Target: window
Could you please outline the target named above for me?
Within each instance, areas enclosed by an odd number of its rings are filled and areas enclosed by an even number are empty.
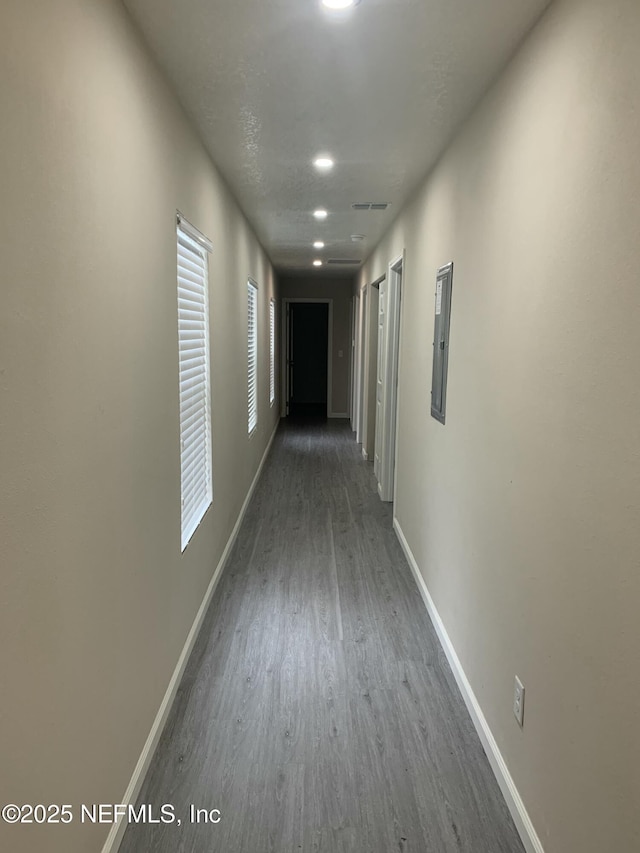
[[[247,289],[248,297],[248,432],[252,433],[257,426],[258,416],[257,373],[257,362],[258,358],[257,343],[257,298],[258,292],[257,285],[249,280]]]
[[[180,428],[181,492],[181,549],[184,550],[211,503],[213,495],[211,453],[211,423],[209,357],[208,290],[208,251],[212,250],[209,241],[179,215],[177,231],[177,275],[178,297],[179,363]]]
[[[270,405],[273,405],[275,398],[275,299],[270,299],[270,313],[269,317],[270,325],[270,396]]]

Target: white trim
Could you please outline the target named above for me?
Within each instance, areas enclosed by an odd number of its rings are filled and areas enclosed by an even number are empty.
[[[373,291],[378,290],[381,283],[386,280],[386,274],[368,284],[364,285],[361,291],[363,299],[362,355],[361,360],[362,381],[361,388],[361,429],[357,439],[364,447],[375,446],[375,417],[370,424],[369,412],[371,383],[375,386],[375,378],[377,374],[377,359],[371,359],[371,339],[373,334],[377,335],[377,325],[378,317],[377,302],[378,294],[374,300]],[[371,329],[374,323],[376,328]]]
[[[399,435],[400,394],[401,386],[400,377],[403,376],[402,348],[404,321],[404,307],[405,301],[404,294],[404,290],[406,278],[406,249],[403,249],[402,257],[400,263],[400,284],[398,314],[398,340],[396,374],[395,406],[396,420],[394,434],[393,459],[393,493],[394,501],[397,494]]]
[[[327,365],[327,418],[333,417],[332,404],[333,406],[333,298],[328,300],[328,342]]]
[[[361,333],[361,314],[362,296],[359,290],[355,296],[354,309],[355,313],[353,357],[354,361],[353,371],[354,375],[352,408],[353,412],[352,428],[356,434],[356,441],[360,443],[361,421],[361,399],[360,389],[361,383],[361,360],[362,356]]]
[[[375,381],[375,396],[374,400],[375,414],[373,437],[373,464],[374,476],[378,484],[378,494],[382,498],[382,491],[381,486],[383,482],[384,468],[383,462],[386,442],[384,437],[386,422],[387,395],[386,390],[387,386],[386,377],[387,371],[389,328],[388,312],[389,300],[389,288],[386,278],[378,287],[375,337],[377,341]]]
[[[505,800],[527,853],[544,853],[543,847],[512,777],[478,701],[468,680],[443,622],[440,616],[397,518],[393,518],[393,526],[413,574],[431,620],[437,633],[459,688]]]
[[[242,522],[276,435],[279,424],[279,420],[272,433],[235,524],[206,592],[188,635],[164,696],[123,798],[119,802],[127,805],[135,803],[175,699],[180,682],[199,633],[214,592],[235,542]],[[102,853],[117,853],[128,825],[126,821],[122,819],[113,825],[102,849]]]
[[[331,412],[333,413],[328,414],[328,418],[343,419],[349,419],[349,415],[347,412],[341,413],[335,413]]]
[[[358,439],[364,449],[370,445],[370,434],[368,409],[369,405],[371,370],[370,345],[370,333],[371,320],[370,316],[372,295],[371,297],[372,285],[365,285],[362,290],[362,308],[363,314],[361,343],[362,347],[361,362],[361,382],[360,421],[361,427]]]
[[[366,284],[360,288],[360,311],[357,346],[358,350],[358,420],[356,432],[356,439],[359,443],[364,445],[365,441],[365,409],[366,363],[365,359],[367,347],[366,347],[368,300],[368,288]]]
[[[376,424],[376,432],[381,425],[381,433],[379,469],[380,499],[386,502],[392,502],[394,498],[397,424],[397,390],[399,375],[398,368],[400,344],[400,315],[401,295],[404,273],[404,252],[389,263],[386,278],[386,294],[384,344],[382,367],[384,378],[382,409],[383,425]]]
[[[362,449],[362,456],[364,460],[364,461],[368,461],[368,454],[364,447]]]
[[[350,301],[350,332],[349,355],[349,370],[348,415],[352,432],[354,428],[355,407],[354,400],[355,376],[355,339],[356,335],[355,331],[356,321],[356,298],[353,294]]]
[[[213,253],[213,243],[204,234],[187,220],[180,211],[176,211],[176,218],[177,226],[209,253]]]

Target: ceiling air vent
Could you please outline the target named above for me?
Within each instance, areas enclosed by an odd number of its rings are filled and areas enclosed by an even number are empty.
[[[374,210],[385,210],[389,207],[389,203],[352,203],[352,209],[357,210],[365,211]]]
[[[358,259],[348,259],[332,258],[327,260],[326,264],[337,265],[359,265],[362,261]]]

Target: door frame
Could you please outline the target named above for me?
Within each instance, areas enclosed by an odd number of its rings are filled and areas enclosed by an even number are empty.
[[[363,374],[364,368],[365,346],[365,314],[367,295],[366,284],[359,291],[357,326],[356,337],[356,442],[362,444],[363,439],[364,417],[363,415],[364,403],[363,397],[364,393],[364,379]]]
[[[405,255],[404,250],[401,255],[391,261],[388,266],[387,279],[387,301],[386,328],[384,338],[384,381],[382,449],[378,490],[381,500],[391,503],[394,499],[395,489],[395,473],[397,450],[397,420],[401,314],[402,284],[404,275]]]
[[[377,327],[378,307],[377,303],[379,286],[386,278],[386,273],[365,286],[361,290],[363,300],[361,377],[361,410],[360,414],[361,426],[360,441],[362,445],[362,455],[365,460],[373,460],[375,445],[375,417],[370,417],[371,399],[371,394],[375,395],[375,379],[377,368]],[[376,336],[376,357],[372,359],[372,335]]]
[[[384,474],[383,466],[385,450],[384,444],[385,438],[386,405],[387,361],[388,321],[387,317],[389,288],[386,276],[376,287],[378,291],[375,334],[377,342],[375,365],[375,412],[373,446],[373,469],[378,485],[378,492],[381,493],[381,485]],[[372,358],[371,363],[373,374],[374,362]]]
[[[348,406],[348,413],[351,429],[355,432],[356,414],[356,401],[355,397],[356,375],[356,339],[357,317],[357,307],[359,303],[359,295],[353,294],[350,301],[351,310],[350,321],[350,348],[349,383]]]
[[[289,353],[289,320],[290,304],[295,303],[317,303],[328,304],[328,316],[327,320],[328,328],[327,377],[327,418],[340,417],[332,412],[333,340],[333,298],[322,298],[284,297],[282,301],[281,366],[281,376],[283,393],[281,403],[281,417],[287,417],[289,413],[290,388]]]

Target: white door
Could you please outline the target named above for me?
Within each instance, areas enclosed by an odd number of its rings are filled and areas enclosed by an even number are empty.
[[[365,419],[365,411],[364,400],[366,380],[365,371],[366,364],[365,357],[365,336],[367,327],[366,320],[366,311],[368,310],[367,295],[368,288],[364,288],[361,292],[360,303],[358,338],[358,399],[357,408],[358,414],[356,439],[359,443],[363,443]]]
[[[384,422],[385,402],[384,398],[385,384],[386,360],[385,334],[386,316],[386,281],[381,281],[379,288],[378,317],[377,379],[376,386],[376,414],[375,437],[374,472],[379,484],[381,483],[384,442]]]
[[[384,501],[393,502],[394,496],[397,404],[398,398],[398,381],[400,330],[400,314],[403,260],[401,258],[390,265],[389,273],[387,277],[388,287],[385,300],[385,351],[384,362],[385,380],[383,443],[381,455],[380,475],[378,477],[380,498]]]
[[[356,435],[356,441],[360,441],[360,294],[357,293],[355,303],[353,341],[353,420],[352,427],[355,431]]]
[[[357,408],[357,346],[356,348],[359,302],[359,297],[357,294],[352,300],[351,349],[350,376],[350,421],[352,430],[356,432],[358,415]]]

